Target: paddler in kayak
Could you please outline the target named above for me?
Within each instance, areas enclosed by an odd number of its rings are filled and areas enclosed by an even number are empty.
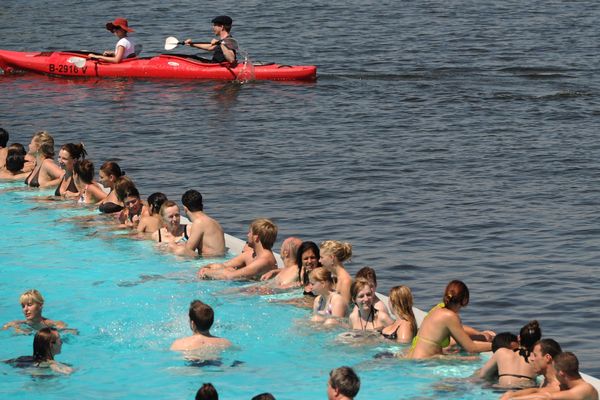
[[[217,16],[211,21],[213,25],[213,32],[217,39],[212,39],[210,43],[194,43],[191,39],[187,39],[183,42],[187,45],[209,51],[213,51],[213,57],[211,61],[215,63],[220,63],[225,62],[234,63],[236,60],[236,50],[231,48],[232,47],[233,38],[230,34],[233,20],[228,16]],[[230,39],[229,41],[224,39]]]
[[[127,19],[121,18],[117,18],[113,22],[106,23],[106,29],[115,34],[119,39],[115,47],[115,51],[106,51],[101,55],[90,53],[88,56],[89,59],[96,59],[112,63],[119,63],[123,60],[135,54],[135,46],[132,40],[127,37],[128,32],[134,32],[132,28],[128,27],[128,23]]]

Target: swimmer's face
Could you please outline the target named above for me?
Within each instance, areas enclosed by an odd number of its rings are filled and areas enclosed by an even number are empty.
[[[257,240],[258,242],[258,235],[255,235],[252,230],[250,228],[247,234],[247,243],[249,247],[254,248],[254,244]]]
[[[325,294],[326,290],[325,286],[322,281],[315,280],[311,280],[309,284],[311,289],[311,291],[314,295],[318,295]]]
[[[61,168],[67,171],[72,171],[74,163],[74,159],[71,156],[67,150],[61,149],[59,152],[58,158],[58,162]]]
[[[39,145],[38,141],[34,138],[32,138],[30,144],[28,145],[29,153],[33,154],[37,152],[38,151],[40,146]]]
[[[52,343],[52,352],[53,356],[61,353],[62,345],[62,341],[58,332],[57,331],[53,331],[53,335],[54,337]]]
[[[100,170],[99,175],[100,181],[104,187],[112,187],[113,185],[113,183],[111,179],[111,176],[105,173],[103,172],[105,171]]]
[[[42,305],[38,303],[31,300],[28,300],[22,303],[21,304],[23,313],[26,319],[26,320],[31,321],[41,317]]]
[[[361,308],[365,308],[367,309],[371,307],[373,303],[373,291],[371,287],[370,286],[366,286],[358,292],[354,300],[357,305]]]
[[[180,219],[181,215],[180,214],[179,207],[175,205],[176,206],[167,207],[164,211],[162,216],[163,220],[168,226],[170,228],[174,228],[179,226],[180,224]]]
[[[547,357],[542,354],[541,346],[539,344],[534,346],[534,348],[529,358],[531,363],[534,368],[536,373],[541,374],[546,370],[548,364]]]
[[[334,256],[331,254],[322,251],[321,254],[320,260],[319,260],[322,266],[326,268],[331,268],[334,264]]]
[[[141,201],[139,197],[129,196],[124,199],[124,206],[128,209],[130,213],[137,214],[142,206],[142,205]]]
[[[332,386],[331,384],[331,380],[329,379],[327,383],[327,398],[328,400],[332,400],[336,399],[337,396],[336,391]]]
[[[309,249],[302,253],[301,257],[302,265],[306,268],[307,272],[317,267],[318,265],[318,261],[315,252],[311,249]]]

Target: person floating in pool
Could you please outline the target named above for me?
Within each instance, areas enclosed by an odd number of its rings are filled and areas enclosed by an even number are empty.
[[[65,364],[60,363],[54,360],[55,355],[60,354],[62,346],[62,341],[58,332],[55,328],[46,327],[39,330],[34,337],[33,346],[33,356],[22,356],[15,359],[6,360],[5,362],[15,367],[22,368],[28,368],[32,367],[39,368],[48,368],[55,372],[63,374],[69,374],[73,372],[73,368]]]
[[[22,307],[25,320],[18,320],[10,322],[4,325],[2,329],[5,330],[13,328],[16,333],[28,334],[34,331],[40,330],[44,328],[53,328],[61,330],[67,330],[73,333],[77,333],[77,330],[73,329],[67,329],[67,324],[61,321],[48,319],[41,315],[44,303],[44,299],[41,293],[35,289],[31,289],[24,292],[20,297],[19,301]]]
[[[171,244],[170,248],[175,254],[188,257],[207,256],[213,257],[217,256],[221,256],[225,254],[225,243],[224,232],[220,224],[215,220],[207,215],[203,210],[203,199],[201,193],[195,190],[188,190],[183,195],[181,200],[186,214],[192,223],[189,227],[189,236],[185,241]]]
[[[236,42],[230,34],[233,21],[229,16],[217,16],[211,21],[213,25],[213,32],[217,39],[212,39],[210,43],[195,43],[190,39],[185,39],[184,44],[204,50],[213,52],[212,62],[217,63],[227,62],[234,63],[237,57],[236,50],[230,47],[237,47],[231,44]]]
[[[113,22],[106,23],[106,29],[117,36],[119,38],[114,51],[106,51],[101,55],[92,53],[88,54],[88,58],[100,60],[111,63],[119,63],[123,60],[135,56],[135,45],[132,39],[128,37],[128,33],[135,31],[128,26],[128,21],[124,18],[117,18]]]
[[[247,237],[248,244],[252,248],[253,252],[244,252],[230,260],[222,264],[218,263],[214,264],[210,264],[200,269],[197,276],[202,279],[237,280],[258,280],[265,273],[273,269],[277,268],[277,262],[272,251],[272,247],[276,239],[277,233],[277,226],[271,221],[267,219],[256,219],[250,225]]]
[[[221,350],[231,346],[231,342],[229,340],[211,335],[210,330],[214,321],[214,311],[210,306],[199,300],[195,300],[190,303],[188,315],[189,315],[189,322],[193,335],[175,340],[169,348],[174,351],[183,351],[187,352],[199,350]]]

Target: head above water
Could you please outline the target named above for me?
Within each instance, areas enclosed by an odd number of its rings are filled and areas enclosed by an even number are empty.
[[[125,175],[125,171],[123,171],[117,163],[113,161],[105,161],[100,168],[100,172],[101,171],[108,176],[111,176],[115,178],[115,179]]]
[[[195,400],[218,400],[219,397],[216,388],[210,383],[204,383],[198,390],[195,397]]]
[[[459,280],[454,280],[449,282],[446,288],[444,293],[443,302],[446,307],[453,306],[459,306],[464,307],[468,305],[469,301],[469,290],[465,283]]]
[[[31,302],[36,303],[40,305],[44,305],[44,299],[42,295],[38,290],[34,289],[29,289],[22,294],[19,299],[19,303],[21,304],[25,304]]]
[[[298,269],[299,279],[302,285],[305,286],[309,284],[309,271],[317,267],[320,256],[320,250],[318,246],[314,242],[310,241],[304,241],[298,248],[296,258]],[[309,258],[310,254],[311,262],[314,261],[314,266],[308,269],[306,267],[302,275],[302,268],[304,265],[304,261]]]
[[[46,327],[39,330],[34,337],[33,346],[33,358],[35,362],[40,362],[53,360],[55,355],[60,353],[61,345],[62,343],[58,331],[54,328],[50,328]]]
[[[200,192],[196,190],[190,189],[185,192],[182,196],[181,200],[183,205],[191,212],[203,211],[203,198]]]
[[[91,184],[93,181],[95,173],[94,164],[89,160],[83,160],[73,165],[73,171],[83,183],[87,184]]]
[[[347,242],[342,242],[334,240],[327,240],[321,243],[320,248],[321,256],[326,255],[324,254],[332,255],[340,262],[344,262],[352,257],[352,245]]]
[[[10,153],[10,151],[7,155],[5,162],[6,169],[10,172],[14,174],[18,173],[23,170],[25,163],[25,155]]]
[[[531,351],[532,351],[535,343],[541,339],[542,334],[541,329],[537,320],[531,321],[521,328],[519,335],[519,342],[521,346]]]
[[[355,276],[356,279],[361,278],[365,279],[371,282],[373,287],[376,288],[377,286],[377,282],[376,273],[374,269],[368,266],[366,266],[358,270]]]
[[[357,395],[360,389],[360,379],[353,369],[347,366],[344,366],[331,370],[328,383],[328,399],[334,399],[335,392],[352,399]]]
[[[166,195],[160,192],[155,192],[148,196],[147,200],[148,206],[149,204],[151,214],[158,214],[160,211],[161,207],[164,202],[168,200]]]
[[[276,239],[278,230],[277,226],[270,220],[265,218],[259,218],[251,222],[249,229],[252,234],[258,236],[258,239],[264,249],[271,250]]]
[[[572,379],[577,379],[581,378],[579,371],[579,363],[578,359],[574,353],[570,352],[562,352],[555,357],[553,361],[555,369],[557,373],[557,377],[561,383],[564,383],[564,376],[568,377]]]
[[[360,292],[367,288],[372,292],[373,292],[373,287],[370,281],[367,280],[362,278],[358,278],[352,282],[350,290],[351,294],[351,298],[354,303],[354,304],[358,305],[357,298],[358,297]]]
[[[190,321],[194,323],[196,330],[201,331],[208,331],[212,326],[214,322],[214,312],[212,308],[208,305],[199,300],[195,300],[190,303],[189,313],[188,313]]]
[[[297,263],[297,252],[299,247],[302,243],[301,239],[294,237],[287,237],[281,245],[280,254],[283,259],[287,258],[291,259],[293,263]]]
[[[83,160],[87,154],[87,152],[85,148],[83,143],[75,144],[77,143],[67,143],[62,146],[60,150],[63,150],[67,152],[73,160]]]
[[[1,128],[0,129],[0,147],[4,148],[5,146],[6,148],[9,138],[9,134],[5,129]]]
[[[51,158],[55,156],[54,145],[54,140],[52,136],[46,131],[40,131],[34,134],[33,140],[37,143],[39,147],[37,153],[42,155],[47,158]]]
[[[117,197],[119,201],[123,202],[127,197],[133,197],[140,198],[139,192],[136,187],[132,180],[127,176],[120,176],[115,182],[114,188]]]
[[[510,332],[501,332],[494,337],[492,341],[492,352],[496,352],[498,349],[503,348],[514,350],[518,348],[518,337],[514,334]]]

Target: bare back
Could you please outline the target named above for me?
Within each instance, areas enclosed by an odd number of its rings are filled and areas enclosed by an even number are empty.
[[[220,256],[225,254],[225,241],[223,229],[219,223],[215,220],[202,212],[192,212],[194,218],[191,227],[190,237],[186,245],[188,249],[199,252],[197,253],[204,256]]]

